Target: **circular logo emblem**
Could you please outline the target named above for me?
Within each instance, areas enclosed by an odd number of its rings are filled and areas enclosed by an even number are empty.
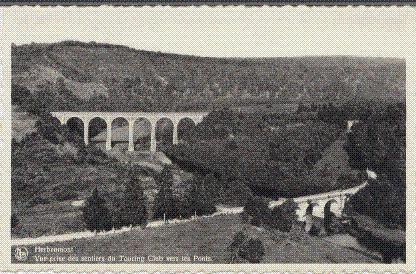
[[[27,248],[23,247],[17,247],[15,250],[15,255],[14,255],[16,259],[16,260],[21,261],[26,261],[28,257],[28,252]]]

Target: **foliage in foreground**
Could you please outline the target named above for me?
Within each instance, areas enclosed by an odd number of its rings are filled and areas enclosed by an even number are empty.
[[[260,263],[265,253],[265,250],[263,244],[260,239],[250,238],[247,235],[244,231],[240,231],[234,235],[233,240],[229,247],[227,248],[229,255],[228,262],[231,263],[247,262],[252,263]]]
[[[82,209],[83,213],[83,218],[87,229],[91,231],[108,231],[112,229],[112,220],[110,212],[106,204],[106,202],[103,198],[99,196],[97,187],[93,192],[91,196],[87,199],[85,207]]]
[[[292,199],[288,199],[280,205],[270,209],[267,202],[262,198],[258,197],[254,197],[248,201],[244,207],[244,210],[241,216],[244,222],[248,222],[255,226],[261,227],[261,226],[272,229],[277,229],[283,232],[289,232],[292,228],[297,219],[296,211],[298,206]]]
[[[147,202],[147,199],[140,184],[140,180],[130,171],[129,173],[129,177],[125,186],[121,208],[119,210],[119,222],[113,225],[115,228],[119,228],[123,226],[138,226],[145,227],[147,223],[148,215],[146,206]]]

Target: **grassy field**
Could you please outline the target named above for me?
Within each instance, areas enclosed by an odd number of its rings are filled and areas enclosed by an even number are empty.
[[[261,263],[370,263],[375,261],[359,252],[330,243],[319,237],[310,237],[299,230],[295,230],[289,233],[274,232],[274,233],[248,225],[242,223],[238,215],[226,215],[213,217],[175,225],[171,224],[162,227],[133,230],[125,233],[112,236],[97,236],[96,238],[75,240],[66,242],[48,244],[36,247],[63,248],[71,251],[67,253],[41,253],[35,252],[35,246],[28,246],[29,254],[28,263],[36,263],[35,255],[41,256],[45,254],[49,258],[59,255],[68,259],[68,255],[79,259],[78,264],[83,259],[98,263],[97,258],[103,258],[105,263],[109,256],[116,256],[116,263],[120,263],[120,255],[129,256],[144,257],[143,263],[149,263],[149,256],[161,258],[157,263],[169,263],[167,257],[178,257],[180,263],[182,256],[188,256],[192,258],[191,263],[227,263],[228,253],[227,248],[230,244],[234,235],[245,227],[248,235],[261,240],[264,246],[265,255]],[[194,256],[205,257],[209,261],[193,261]]]

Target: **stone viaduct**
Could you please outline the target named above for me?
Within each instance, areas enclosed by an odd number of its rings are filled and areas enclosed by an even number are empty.
[[[111,126],[113,121],[118,118],[124,118],[128,123],[128,131],[129,135],[128,142],[128,151],[134,151],[134,146],[133,133],[135,120],[144,119],[150,122],[151,133],[150,136],[151,141],[150,152],[156,152],[156,125],[159,120],[164,119],[170,120],[173,124],[173,144],[178,143],[178,125],[181,121],[183,119],[187,118],[192,120],[196,124],[200,123],[204,117],[209,113],[207,112],[51,112],[52,116],[57,118],[62,124],[66,124],[69,119],[74,118],[80,119],[83,123],[84,137],[84,141],[86,145],[89,143],[89,124],[92,119],[96,118],[100,118],[106,122],[107,135],[106,140],[106,149],[111,150],[111,142],[112,130]]]
[[[323,218],[327,210],[333,212],[337,217],[341,216],[346,202],[349,198],[351,196],[356,193],[367,185],[367,182],[364,183],[355,187],[347,189],[334,191],[312,195],[299,197],[292,199],[297,203],[298,207],[296,213],[298,216],[299,220],[304,221],[305,216],[308,214],[312,214],[315,216]],[[279,199],[279,200],[270,202],[268,207],[274,207],[279,205],[283,203],[287,199]]]

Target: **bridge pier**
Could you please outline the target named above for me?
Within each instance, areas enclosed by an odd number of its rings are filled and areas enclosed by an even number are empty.
[[[151,125],[151,133],[150,140],[151,144],[150,147],[150,151],[151,153],[155,153],[156,151],[157,146],[156,139],[156,122],[152,122]]]
[[[87,147],[89,141],[88,138],[89,140],[88,129],[88,124],[85,124],[84,122],[84,142]]]
[[[83,126],[84,138],[84,142],[86,146],[89,144],[89,120],[82,120],[83,122]]]
[[[178,144],[178,123],[180,122],[174,121],[173,122],[173,138],[172,143],[175,144],[173,145]]]
[[[108,119],[106,119],[107,126],[106,128],[107,132],[106,137],[106,150],[111,150],[112,146],[111,143],[112,145],[112,121]]]
[[[133,138],[134,132],[134,121],[132,120],[130,120],[128,121],[129,125],[129,135],[128,140],[129,142],[128,147],[128,151],[134,151],[134,142]]]

